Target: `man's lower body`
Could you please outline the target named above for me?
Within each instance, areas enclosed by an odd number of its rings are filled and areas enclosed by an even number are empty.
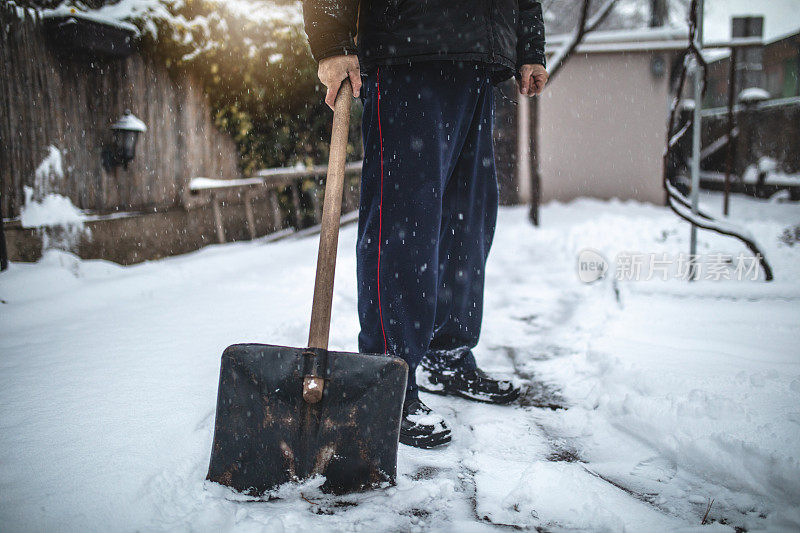
[[[410,369],[405,408],[408,420],[431,420],[429,410],[419,402],[416,369],[421,363],[427,374],[426,384],[432,391],[503,403],[516,397],[517,389],[490,379],[478,370],[471,349],[477,344],[481,327],[485,268],[497,217],[498,195],[492,139],[493,95],[489,69],[482,64],[432,61],[403,65],[383,66],[368,75],[362,89],[364,105],[363,124],[364,153],[357,251],[358,301],[360,323],[359,350],[366,353],[390,353],[406,360]],[[423,445],[440,443],[422,428],[423,438],[408,443]]]

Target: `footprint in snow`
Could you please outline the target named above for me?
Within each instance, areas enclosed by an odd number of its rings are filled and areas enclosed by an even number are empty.
[[[631,471],[631,475],[640,477],[660,482],[665,482],[671,480],[677,473],[677,464],[673,461],[663,457],[653,456],[638,463]]]

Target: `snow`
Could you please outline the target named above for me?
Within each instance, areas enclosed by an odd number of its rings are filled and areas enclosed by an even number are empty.
[[[538,230],[526,222],[527,208],[502,208],[488,268],[483,335],[475,355],[484,369],[529,387],[517,406],[496,406],[422,393],[422,399],[446,420],[454,435],[450,446],[429,451],[400,446],[397,487],[353,495],[331,496],[319,492],[320,479],[280,488],[274,501],[257,502],[204,480],[211,448],[220,356],[226,345],[242,341],[302,346],[306,342],[317,242],[314,237],[215,245],[187,255],[126,267],[51,250],[36,264],[13,263],[0,279],[0,519],[7,530],[198,530],[202,531],[387,530],[504,530],[510,526],[551,530],[733,531],[733,527],[789,532],[800,527],[800,292],[800,247],[780,241],[781,234],[800,225],[800,206],[732,196],[731,221],[744,226],[762,243],[775,271],[776,281],[616,281],[613,261],[620,252],[677,253],[688,251],[689,227],[666,208],[632,202],[585,200],[544,205]],[[330,347],[337,350],[356,350],[355,226],[346,226],[341,232]],[[575,271],[577,256],[587,248],[611,261],[611,268],[604,280],[583,284]],[[702,254],[748,252],[736,240],[701,231],[698,246]],[[704,194],[701,207],[716,214],[723,204],[719,194]],[[699,525],[711,499],[710,525]]]
[[[58,194],[48,194],[38,201],[33,199],[34,193],[32,188],[24,186],[25,204],[21,210],[20,221],[23,228],[34,228],[46,226],[59,226],[82,225],[84,217],[82,211],[73,205],[70,199]]]
[[[414,414],[408,415],[407,419],[415,424],[434,427],[433,431],[438,432],[444,431],[444,424],[445,422],[442,416],[434,412],[426,414]]]
[[[770,99],[770,94],[765,90],[761,88],[756,87],[752,87],[743,90],[739,93],[738,97],[738,101],[747,103],[752,102],[759,102]]]
[[[260,185],[264,185],[264,180],[260,178],[221,179],[208,178],[202,177],[198,177],[190,180],[189,189],[193,191],[197,191],[209,189],[234,187]]]
[[[703,58],[706,62],[708,64],[730,57],[731,54],[730,49],[722,48],[705,48],[701,50]]]
[[[147,127],[143,121],[128,111],[110,127],[112,129],[134,131],[139,132],[147,132]]]
[[[702,211],[697,214],[694,213],[687,198],[680,193],[673,185],[668,184],[670,195],[670,204],[674,209],[676,213],[680,215],[685,219],[692,222],[702,228],[720,232],[727,235],[736,235],[749,241],[757,244],[757,240],[747,229],[740,226],[727,220],[719,218],[715,219],[710,219],[703,216]]]
[[[748,165],[741,178],[744,183],[751,184],[757,184],[760,174],[765,174],[765,183],[769,185],[794,186],[800,186],[800,174],[788,174],[779,169],[778,162],[770,157],[761,156],[756,164]]]
[[[586,22],[586,26],[589,30],[575,50],[580,53],[591,53],[624,52],[648,50],[669,50],[682,49],[687,46],[687,33],[685,28],[666,27],[660,28],[642,28],[599,31],[591,30],[603,17],[603,13],[609,9],[613,9],[616,4],[607,2],[593,15]],[[550,64],[555,65],[561,62],[562,56],[573,45],[578,33],[576,28],[571,34],[565,34],[547,35],[546,52],[551,53]]]
[[[119,27],[139,34],[139,29],[130,22],[142,18],[148,18],[156,14],[160,16],[166,16],[168,12],[164,3],[159,0],[122,0],[117,3],[104,5],[97,9],[88,10],[71,2],[66,1],[54,8],[42,10],[42,16],[46,18],[52,17],[69,16],[77,17]]]
[[[770,157],[766,156],[761,156],[758,161],[758,171],[766,173],[773,173],[777,171],[778,167],[778,162],[774,159]]]
[[[38,228],[42,236],[42,247],[45,251],[50,248],[71,249],[76,245],[81,235],[86,231],[84,227],[85,215],[81,210],[74,206],[69,198],[50,191],[57,188],[55,182],[64,179],[62,152],[54,144],[47,147],[45,157],[35,170],[33,180],[33,187],[23,186],[25,200],[20,213],[20,223],[23,228]]]
[[[66,4],[61,4],[55,8],[42,10],[42,14],[43,18],[49,18],[70,17],[65,21],[74,23],[76,19],[86,20],[118,28],[132,33],[137,36],[140,32],[136,26],[113,17],[108,14],[109,10],[87,11],[80,11],[74,7]]]
[[[83,212],[73,205],[70,199],[58,194],[50,192],[53,188],[53,181],[64,179],[62,153],[55,145],[49,145],[46,155],[34,171],[33,187],[23,186],[25,201],[20,214],[20,221],[23,228],[34,228],[46,226],[81,226],[83,221]]]
[[[643,41],[664,41],[687,40],[686,28],[667,27],[626,29],[616,30],[597,30],[586,34],[584,38],[584,43],[591,44],[612,44],[631,43]],[[561,34],[557,35],[547,35],[547,45],[561,45],[565,44],[570,40],[571,34]]]
[[[48,181],[52,179],[62,179],[64,174],[63,171],[63,164],[61,151],[54,145],[47,146],[47,153],[43,160],[37,167],[34,172],[35,188],[40,191],[49,187]]]

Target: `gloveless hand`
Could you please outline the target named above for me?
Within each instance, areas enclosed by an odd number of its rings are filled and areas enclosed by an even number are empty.
[[[518,81],[519,94],[529,96],[541,94],[547,82],[549,75],[543,65],[537,64],[525,64],[520,69],[520,78]]]
[[[319,62],[318,69],[318,76],[321,82],[327,87],[327,91],[325,101],[328,106],[333,109],[336,97],[343,80],[349,78],[352,86],[354,96],[359,97],[361,84],[360,67],[357,55],[339,55],[323,59]]]

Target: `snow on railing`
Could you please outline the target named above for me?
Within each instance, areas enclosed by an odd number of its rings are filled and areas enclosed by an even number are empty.
[[[792,97],[778,98],[761,101],[751,105],[756,109],[765,109],[769,108],[791,106],[800,105],[800,96],[794,96]],[[715,107],[701,110],[701,115],[704,117],[724,115],[728,112],[727,107]],[[745,107],[741,104],[734,104],[734,112],[739,112]]]
[[[299,189],[294,183],[303,179],[324,176],[327,172],[327,165],[318,165],[307,167],[298,165],[294,167],[286,167],[257,170],[251,178],[219,179],[200,177],[193,178],[189,183],[188,188],[191,195],[207,194],[210,198],[218,241],[224,244],[225,235],[221,210],[221,193],[239,190],[244,192],[243,204],[247,222],[247,226],[251,239],[256,237],[255,220],[252,206],[252,202],[259,189],[269,191],[269,199],[275,220],[281,220],[282,216],[276,193],[276,188],[292,185],[291,191],[296,216],[299,216],[300,204]],[[359,172],[362,168],[363,160],[346,164],[345,173]]]
[[[226,179],[215,179],[202,177],[198,177],[192,179],[189,183],[189,190],[193,193],[205,191],[225,189],[264,185],[265,181],[260,178]]]
[[[314,165],[316,166],[306,167],[301,166],[277,168],[263,169],[255,172],[254,176],[261,178],[276,178],[293,179],[320,176],[327,174],[327,165]],[[358,161],[345,164],[345,172],[349,172],[360,171],[362,167],[363,161]]]
[[[700,155],[701,161],[707,158],[716,153],[722,148],[726,146],[729,141],[729,137],[737,138],[739,134],[739,127],[734,127],[732,131],[730,136],[726,133],[714,141],[702,150]]]
[[[755,238],[747,229],[727,221],[718,220],[709,214],[699,209],[697,213],[693,212],[689,201],[676,187],[667,181],[665,185],[668,193],[669,206],[678,216],[700,228],[713,231],[723,235],[734,237],[742,241],[759,262],[764,272],[766,281],[773,281],[773,275],[771,267],[756,242]]]

